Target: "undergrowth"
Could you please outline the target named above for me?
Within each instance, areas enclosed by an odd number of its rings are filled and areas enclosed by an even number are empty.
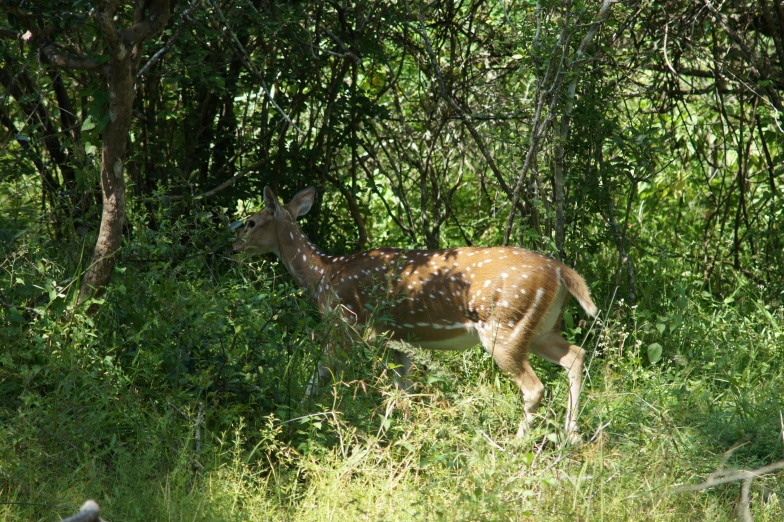
[[[88,497],[98,501],[107,520],[414,520],[732,520],[738,483],[692,493],[672,493],[675,486],[699,482],[718,468],[753,468],[784,459],[781,419],[784,390],[784,311],[774,295],[739,279],[729,295],[716,296],[682,266],[663,271],[654,263],[637,267],[643,300],[635,308],[607,297],[600,322],[592,326],[567,315],[568,335],[589,352],[580,421],[583,445],[564,444],[561,430],[568,382],[560,368],[538,360],[534,364],[548,391],[534,430],[519,442],[514,437],[522,406],[518,391],[479,348],[467,352],[429,354],[421,359],[414,394],[398,393],[387,370],[383,340],[364,341],[332,320],[322,320],[274,262],[229,259],[216,249],[226,237],[188,233],[173,222],[166,233],[129,239],[116,275],[94,317],[73,308],[79,257],[33,237],[5,243],[1,279],[3,295],[0,365],[0,520],[53,520],[72,513]],[[783,519],[781,473],[755,479],[751,499],[755,521]],[[304,390],[326,345],[343,352],[338,373],[308,399]]]

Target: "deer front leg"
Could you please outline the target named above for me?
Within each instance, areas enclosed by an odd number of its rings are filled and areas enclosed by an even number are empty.
[[[324,363],[319,363],[316,369],[313,373],[308,383],[305,393],[305,398],[308,399],[316,395],[318,392],[320,381],[332,376],[332,372],[329,366]]]
[[[309,399],[318,394],[320,382],[332,377],[334,374],[336,359],[332,343],[328,343],[324,349],[317,363],[316,368],[309,381],[305,393],[305,399]]]
[[[394,366],[393,370],[393,374],[396,386],[399,390],[407,392],[411,390],[413,386],[412,381],[405,376],[410,372],[412,365],[411,359],[408,354],[403,351],[405,344],[401,341],[389,341],[389,345],[392,352]]]

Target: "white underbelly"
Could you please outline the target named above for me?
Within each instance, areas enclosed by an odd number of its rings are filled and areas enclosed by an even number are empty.
[[[450,350],[455,351],[462,350],[466,350],[474,347],[480,343],[479,337],[474,330],[466,330],[465,333],[442,340],[430,340],[426,341],[418,340],[407,341],[412,345],[420,347],[424,349],[437,350]]]

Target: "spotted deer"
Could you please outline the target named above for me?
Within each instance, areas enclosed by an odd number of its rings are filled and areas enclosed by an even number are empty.
[[[385,321],[373,321],[367,325],[377,333],[385,333],[394,340],[427,349],[463,350],[481,344],[503,370],[510,374],[523,394],[524,412],[517,435],[523,435],[543,397],[544,387],[529,363],[528,354],[532,352],[565,368],[570,380],[565,427],[568,436],[576,437],[578,405],[582,382],[584,350],[566,341],[560,334],[561,318],[570,293],[589,316],[595,316],[598,310],[582,277],[575,271],[554,259],[517,247],[468,247],[439,250],[406,250],[395,248],[382,248],[346,256],[333,257],[321,251],[308,240],[296,220],[310,210],[316,195],[315,188],[307,188],[296,194],[288,204],[282,205],[268,186],[263,191],[265,208],[248,219],[233,247],[234,252],[274,252],[298,284],[314,299],[321,311],[342,310],[345,317],[363,324],[381,299],[385,300]],[[412,366],[408,356],[396,349],[393,354],[401,388],[410,385],[404,376]]]

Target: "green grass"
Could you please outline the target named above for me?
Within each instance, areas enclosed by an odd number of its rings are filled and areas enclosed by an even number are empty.
[[[533,431],[519,442],[513,438],[522,412],[519,393],[481,350],[423,355],[430,371],[418,374],[416,392],[407,396],[396,391],[386,370],[383,346],[349,339],[339,326],[320,320],[301,295],[267,265],[233,265],[217,256],[140,266],[128,262],[116,276],[98,316],[88,317],[71,309],[73,286],[67,287],[68,271],[43,249],[31,248],[3,266],[4,296],[38,311],[3,309],[0,362],[0,520],[54,520],[73,513],[87,497],[100,502],[106,520],[282,520],[732,520],[739,489],[737,483],[692,493],[671,493],[675,486],[698,483],[718,468],[755,468],[784,458],[780,419],[784,404],[784,309],[740,280],[732,297],[718,301],[687,273],[639,277],[651,286],[640,291],[650,299],[634,309],[608,302],[602,323],[590,332],[578,325],[566,332],[589,353],[580,422],[584,443],[576,447],[561,442],[568,379],[560,367],[534,360],[548,391]],[[304,388],[326,343],[333,341],[349,351],[334,385],[326,384],[315,398],[304,400]],[[753,481],[751,508],[757,522],[784,518],[781,472]],[[136,245],[139,257],[154,257],[160,244]],[[662,359],[651,364],[648,347],[661,345]]]

